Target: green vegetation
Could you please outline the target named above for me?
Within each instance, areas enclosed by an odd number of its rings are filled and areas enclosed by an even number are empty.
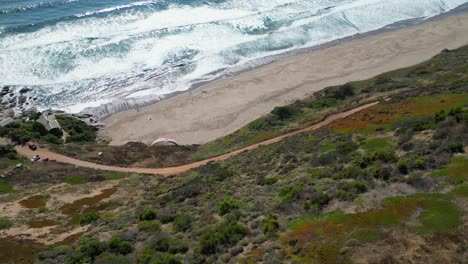
[[[468,138],[468,64],[468,47],[455,51],[447,51],[423,64],[381,75],[371,79],[328,88],[293,104],[276,108],[270,113],[232,134],[203,146],[189,147],[152,148],[135,143],[116,148],[99,145],[66,145],[61,149],[107,163],[126,161],[125,166],[144,164],[171,164],[212,155],[297,129],[316,122],[330,114],[381,98],[389,98],[374,106],[333,122],[319,130],[301,133],[278,142],[247,151],[220,162],[212,162],[173,177],[138,175],[122,178],[118,186],[93,197],[87,197],[62,206],[58,211],[51,207],[51,213],[61,213],[74,219],[93,211],[101,217],[98,223],[91,225],[83,238],[62,251],[48,251],[40,256],[43,263],[109,263],[185,263],[351,263],[357,260],[363,263],[430,262],[443,263],[461,263],[465,256],[463,241],[468,235],[465,225],[468,190],[466,171]],[[6,177],[4,181],[14,186],[32,185],[46,173],[34,175],[41,165],[37,163],[26,169],[16,170],[22,177]],[[61,183],[66,175],[87,175],[86,179],[91,182],[117,178],[114,174],[65,171],[54,179]],[[97,150],[105,152],[104,156],[96,157]],[[19,183],[14,180],[33,175]],[[79,189],[80,185],[65,187]],[[10,197],[23,194],[17,191]],[[409,248],[416,254],[407,254]],[[97,236],[110,239],[97,240]],[[119,195],[111,196],[118,189]]]
[[[13,146],[9,145],[0,145],[0,158],[6,158],[10,160],[14,160],[18,158],[17,155],[17,153]]]
[[[264,219],[262,221],[260,226],[264,234],[266,234],[270,236],[275,236],[280,227],[278,222],[278,218],[276,214],[270,214]]]
[[[154,232],[159,230],[161,226],[161,224],[159,221],[155,220],[147,221],[146,220],[138,223],[138,229],[143,232]]]
[[[184,232],[188,230],[192,227],[193,218],[190,214],[184,213],[180,214],[178,214],[175,218],[173,223],[174,229],[177,232]]]
[[[365,143],[360,147],[363,149],[369,152],[373,152],[380,149],[386,149],[391,147],[391,143],[389,139],[387,138],[370,138],[365,141]]]
[[[462,222],[461,221],[462,212],[455,205],[448,201],[433,201],[426,207],[426,211],[422,213],[420,220],[422,225],[415,228],[415,232],[422,234],[429,234],[437,232],[449,232],[456,229]]]
[[[31,140],[38,140],[44,142],[55,144],[61,144],[61,132],[55,130],[47,131],[45,127],[40,123],[33,121],[18,121],[7,126],[0,128],[0,136],[9,138],[14,142],[21,144],[25,144],[27,142]]]
[[[114,235],[114,236],[110,238],[108,242],[108,246],[110,250],[111,251],[119,254],[124,255],[128,254],[132,252],[132,243],[128,240],[126,240],[121,237],[117,235]]]
[[[241,205],[240,201],[231,197],[223,197],[218,203],[217,207],[217,211],[220,215],[224,215],[230,212],[234,209],[239,209]]]
[[[56,117],[63,130],[64,130],[68,133],[67,142],[81,143],[90,142],[94,142],[96,138],[96,135],[86,123],[78,119],[72,117],[61,115],[59,115]]]
[[[119,173],[114,172],[110,172],[106,174],[105,177],[106,180],[117,180],[123,178],[123,175]]]
[[[12,225],[12,223],[6,218],[0,217],[0,230],[7,229],[9,229]]]
[[[247,233],[247,228],[239,224],[236,219],[231,217],[226,220],[215,227],[214,229],[206,231],[200,236],[200,250],[202,254],[214,254],[221,249],[226,246],[234,244],[243,238]]]
[[[381,238],[381,235],[379,231],[378,230],[370,229],[365,229],[361,230],[356,231],[358,232],[353,233],[353,237],[360,241],[361,242],[365,243],[368,242],[372,242],[377,240]]]
[[[79,221],[80,225],[87,225],[92,223],[100,219],[100,215],[96,212],[93,211],[89,212],[88,212],[81,216]]]
[[[140,221],[150,221],[156,219],[157,215],[156,214],[156,210],[152,209],[147,209],[140,213],[138,217]]]
[[[463,157],[454,157],[449,165],[444,168],[441,169],[434,172],[433,175],[438,177],[442,177],[443,176],[448,177],[451,183],[458,184],[466,183],[468,180],[468,159]]]
[[[131,264],[131,261],[127,258],[123,256],[119,255],[107,255],[96,259],[95,263],[98,264]]]
[[[0,182],[0,193],[10,193],[14,191],[13,187],[9,184],[4,182]]]
[[[75,176],[71,176],[65,177],[64,182],[71,185],[84,184],[88,182],[88,178],[84,176],[81,176],[77,175]]]

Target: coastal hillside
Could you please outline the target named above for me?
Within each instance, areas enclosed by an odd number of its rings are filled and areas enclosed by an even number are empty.
[[[271,113],[252,122],[238,131],[204,145],[180,146],[148,146],[142,143],[132,143],[122,146],[109,146],[95,137],[94,132],[82,122],[65,116],[57,118],[66,132],[70,131],[71,139],[66,140],[43,130],[31,119],[16,122],[1,129],[1,135],[19,143],[33,139],[41,149],[97,164],[130,168],[156,168],[190,164],[256,144],[260,146],[225,159],[211,162],[179,174],[169,176],[105,171],[52,161],[31,162],[18,154],[11,145],[0,146],[0,263],[310,263],[465,263],[468,258],[468,62],[468,46],[455,50],[445,50],[430,60],[414,66],[383,74],[371,79],[330,87],[289,105],[275,107]],[[327,118],[361,106],[368,107],[326,123]],[[302,131],[276,141],[267,141],[295,131]]]

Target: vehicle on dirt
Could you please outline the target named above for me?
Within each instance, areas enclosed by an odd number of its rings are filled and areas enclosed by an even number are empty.
[[[35,151],[37,148],[37,147],[34,143],[30,142],[28,142],[27,145],[31,150]]]
[[[32,162],[36,162],[36,161],[40,160],[40,156],[38,155],[36,155],[32,157],[31,160]]]

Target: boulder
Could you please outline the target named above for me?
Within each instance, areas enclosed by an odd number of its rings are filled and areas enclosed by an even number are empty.
[[[20,104],[24,104],[26,102],[27,98],[27,97],[22,95],[18,97],[18,103]]]
[[[19,93],[22,94],[26,93],[32,90],[26,87],[24,87],[20,89]]]

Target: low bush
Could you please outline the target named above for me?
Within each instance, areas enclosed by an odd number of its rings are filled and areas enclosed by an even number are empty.
[[[151,249],[161,252],[165,252],[173,254],[182,253],[184,253],[188,251],[188,245],[183,241],[175,239],[173,239],[169,237],[163,237],[165,238],[158,239],[152,242],[150,246]]]
[[[138,228],[140,231],[147,232],[152,232],[160,230],[161,224],[159,221],[155,220],[150,220],[152,221],[140,221],[138,224]]]
[[[95,211],[91,211],[86,213],[80,217],[80,222],[79,220],[80,225],[87,225],[96,221],[100,219],[100,215],[96,212]]]
[[[140,221],[146,221],[155,220],[157,217],[156,210],[152,209],[147,209],[140,213],[138,217]]]
[[[18,158],[17,153],[13,146],[9,145],[0,145],[0,157],[5,157],[9,159],[13,160]]]
[[[124,255],[128,254],[132,252],[132,244],[130,241],[123,239],[119,236],[117,235],[115,235],[111,237],[108,242],[108,246],[111,251],[119,254]]]
[[[12,224],[7,218],[1,217],[0,218],[0,230],[7,229],[9,229],[12,225]]]
[[[80,240],[76,248],[77,251],[81,253],[86,257],[88,257],[92,260],[106,250],[107,246],[104,242],[99,241],[99,239],[95,237],[85,237]]]
[[[247,233],[247,228],[239,224],[235,218],[230,218],[217,225],[215,229],[205,231],[200,237],[200,250],[202,254],[213,254],[217,252],[222,246],[231,245],[241,240]]]
[[[180,214],[178,214],[174,220],[173,225],[175,231],[178,232],[183,232],[188,230],[191,228],[193,220],[193,218],[191,215],[184,213]]]
[[[67,138],[67,142],[75,142],[79,143],[86,142],[94,142],[96,138],[96,134],[92,130],[84,121],[72,117],[61,115],[56,116],[57,120],[63,129],[69,134]]]
[[[218,202],[217,206],[217,210],[218,214],[223,215],[227,214],[228,213],[234,209],[239,209],[241,205],[241,202],[238,200],[231,197],[225,196]]]
[[[274,236],[276,234],[280,227],[278,222],[278,218],[276,214],[272,213],[273,214],[270,214],[261,221],[260,227],[264,234],[266,234],[270,236]]]
[[[107,255],[105,256],[100,257],[93,263],[98,264],[131,264],[131,261],[127,258],[123,256],[119,255]]]

